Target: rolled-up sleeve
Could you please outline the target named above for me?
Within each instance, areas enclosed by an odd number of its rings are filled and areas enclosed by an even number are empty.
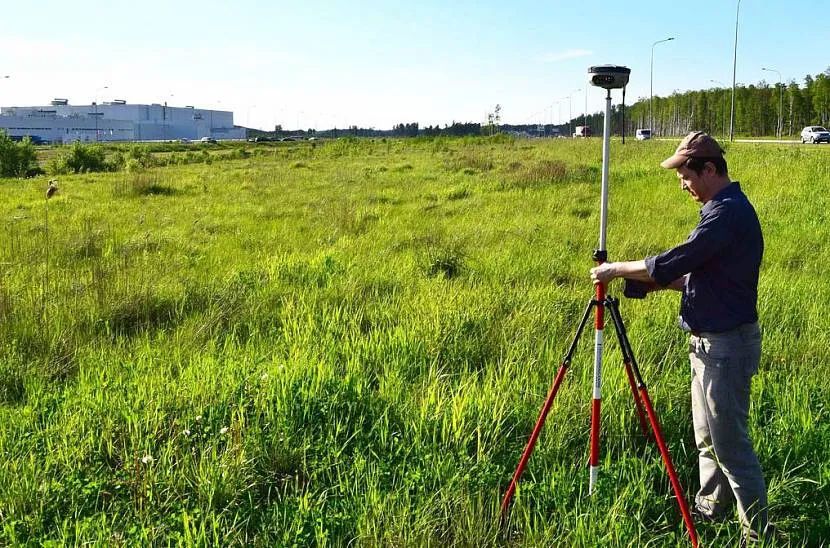
[[[662,287],[666,287],[673,281],[701,266],[723,251],[732,237],[729,219],[726,211],[720,208],[715,208],[703,217],[686,242],[658,255],[646,257],[645,263],[649,276]]]

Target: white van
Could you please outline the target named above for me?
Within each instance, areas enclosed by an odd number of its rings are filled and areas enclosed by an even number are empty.
[[[652,135],[651,130],[649,129],[637,129],[635,135],[636,139],[639,140],[646,140],[651,139]]]

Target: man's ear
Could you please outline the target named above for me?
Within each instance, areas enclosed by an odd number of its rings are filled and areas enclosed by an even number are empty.
[[[717,170],[713,162],[706,161],[704,165],[704,171],[706,175],[713,176],[717,174]]]

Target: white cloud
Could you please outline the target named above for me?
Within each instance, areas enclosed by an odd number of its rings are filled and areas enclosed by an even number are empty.
[[[536,57],[535,61],[546,63],[553,63],[576,58],[587,56],[592,54],[592,51],[583,49],[569,49],[561,52],[552,52],[546,53],[540,56]]]

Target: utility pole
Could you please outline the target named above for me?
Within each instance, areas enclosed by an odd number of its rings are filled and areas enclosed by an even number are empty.
[[[726,87],[723,83],[713,79],[709,81],[724,87],[724,91],[722,105],[722,121],[721,133],[724,137],[726,133],[725,123],[726,111],[726,95],[725,91]]]
[[[734,129],[735,107],[735,96],[736,74],[736,59],[737,53],[738,31],[740,0],[738,0],[736,9],[735,36],[733,58],[733,71],[732,94],[730,120],[730,136],[729,134],[730,141],[734,141]]]
[[[783,85],[781,73],[778,70],[762,67],[762,70],[777,73],[779,80],[779,115],[777,123],[777,137],[780,139],[783,133]]]

